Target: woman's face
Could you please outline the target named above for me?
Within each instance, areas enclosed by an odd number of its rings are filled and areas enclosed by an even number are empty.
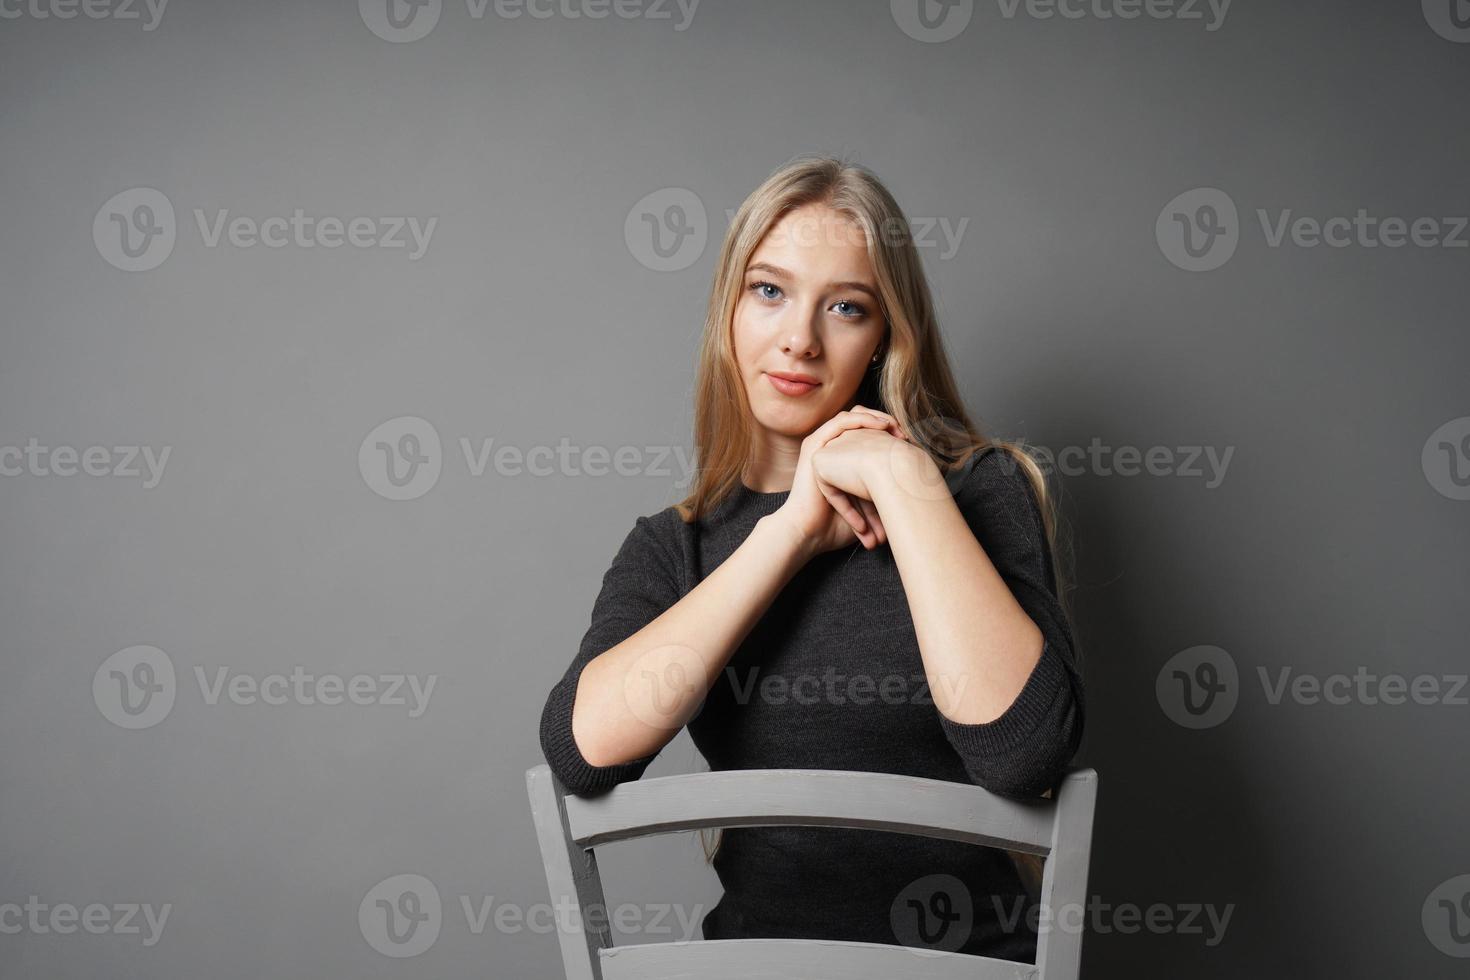
[[[733,336],[737,363],[758,427],[780,442],[799,441],[832,416],[850,407],[887,327],[878,302],[878,287],[867,256],[862,229],[847,217],[823,205],[811,204],[789,212],[773,226],[751,257],[734,315]],[[780,382],[779,375],[806,376],[810,384]]]

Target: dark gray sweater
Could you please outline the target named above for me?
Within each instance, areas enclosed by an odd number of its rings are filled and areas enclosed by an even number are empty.
[[[951,493],[984,550],[1046,639],[1041,659],[1014,703],[992,723],[960,724],[942,716],[931,699],[904,588],[889,546],[868,551],[859,544],[815,557],[794,576],[740,645],[687,729],[712,770],[780,768],[863,770],[972,783],[1013,799],[1037,798],[1069,765],[1082,737],[1084,692],[1069,628],[1057,602],[1051,563],[1034,498],[1023,472],[1002,450],[990,448],[947,476]],[[725,894],[701,924],[706,939],[773,937],[838,939],[945,949],[1032,962],[1037,935],[1015,911],[1033,907],[1011,862],[1002,850],[890,832],[822,827],[726,828],[714,864]],[[540,721],[540,741],[549,766],[573,794],[590,795],[640,777],[655,756],[611,766],[593,767],[582,757],[572,736],[571,717],[578,678],[587,661],[635,633],[688,593],[743,542],[759,518],[778,509],[790,492],[758,493],[742,485],[712,513],[687,526],[672,507],[637,520],[606,573],[577,656],[548,696]]]

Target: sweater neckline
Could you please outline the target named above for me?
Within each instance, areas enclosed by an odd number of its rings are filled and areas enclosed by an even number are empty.
[[[783,497],[788,496],[792,492],[789,488],[785,490],[778,491],[764,492],[754,490],[747,485],[741,480],[739,486],[748,495],[756,498],[773,497]]]
[[[746,485],[742,479],[737,484],[733,494],[737,509],[748,509],[762,516],[769,515],[778,509],[790,497],[791,489],[769,492],[757,491]]]

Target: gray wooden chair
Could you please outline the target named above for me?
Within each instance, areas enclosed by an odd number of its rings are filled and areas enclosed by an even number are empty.
[[[569,794],[545,763],[527,770],[528,793],[556,917],[558,937],[567,980],[891,980],[1078,980],[1082,934],[1075,911],[1056,923],[1056,912],[1085,909],[1097,776],[1092,768],[1069,769],[1048,798],[1022,804],[969,784],[898,775],[850,771],[779,769],[708,772],[629,781],[590,798]],[[1041,909],[1054,911],[1042,920],[1035,964],[900,945],[796,939],[696,940],[613,947],[606,915],[586,916],[584,908],[606,908],[593,848],[616,841],[704,828],[758,825],[834,826],[910,833],[1040,855],[1045,859],[1040,891]]]

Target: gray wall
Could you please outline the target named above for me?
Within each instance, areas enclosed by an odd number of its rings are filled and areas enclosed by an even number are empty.
[[[914,220],[966,398],[991,429],[1056,453],[1077,551],[1077,613],[1090,689],[1084,762],[1101,771],[1087,976],[1462,976],[1470,945],[1464,681],[1470,454],[1466,367],[1470,40],[1447,1],[1128,6],[1126,0],[1048,7],[965,1],[929,30],[911,2],[702,2],[693,10],[628,2],[621,17],[511,17],[463,0],[434,0],[403,28],[389,26],[385,4],[172,2],[163,9],[4,0],[0,22],[0,661],[0,906],[0,976],[14,977],[556,976],[560,967],[523,788],[543,696],[574,653],[606,565],[636,516],[667,507],[686,486],[693,356],[724,216],[772,169],[800,151],[846,154],[878,171]],[[630,943],[692,936],[719,888],[689,835],[609,848],[602,861]],[[380,898],[428,916],[408,942],[386,936]],[[704,767],[682,734],[649,775]],[[379,442],[424,460],[390,480]],[[319,677],[356,687],[359,703],[318,700]],[[499,450],[556,452],[528,472]],[[1357,214],[1314,248],[1310,225]],[[643,215],[665,220],[665,249],[654,249]],[[312,679],[299,691],[269,679],[299,669]]]

